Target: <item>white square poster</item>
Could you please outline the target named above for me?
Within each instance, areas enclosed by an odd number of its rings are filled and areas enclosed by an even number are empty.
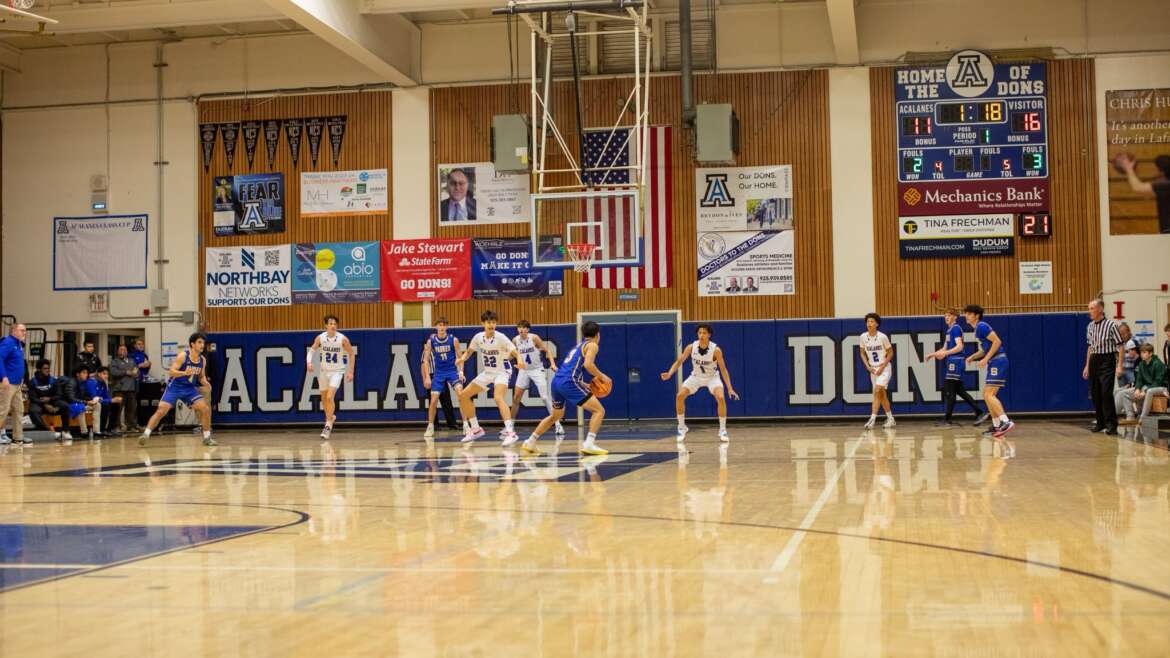
[[[1053,293],[1052,270],[1052,261],[1019,261],[1020,294],[1049,294]]]

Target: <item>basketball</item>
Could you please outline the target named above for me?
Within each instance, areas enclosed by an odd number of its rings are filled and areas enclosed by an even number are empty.
[[[590,386],[591,391],[594,396],[599,399],[607,397],[611,393],[612,387],[612,383],[605,383],[599,379],[595,379],[591,381]]]

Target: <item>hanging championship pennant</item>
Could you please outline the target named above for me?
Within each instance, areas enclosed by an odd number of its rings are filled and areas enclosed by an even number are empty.
[[[240,127],[240,122],[220,123],[220,132],[222,136],[224,147],[228,171],[233,169],[234,158]]]
[[[299,162],[299,154],[304,124],[304,120],[300,119],[286,119],[283,123],[286,139],[288,143],[290,151],[293,167],[297,167]]]
[[[210,164],[212,160],[213,156],[218,128],[217,124],[209,124],[200,124],[200,141],[202,152],[202,159],[205,172],[209,171]]]
[[[248,166],[249,171],[253,169],[254,156],[262,124],[258,121],[247,121],[242,123],[242,128],[243,138]]]
[[[338,164],[340,153],[346,130],[347,120],[347,116],[333,116],[327,118],[327,126],[332,155],[332,163],[335,168]]]
[[[319,149],[325,126],[325,119],[320,117],[308,118],[304,120],[305,130],[309,144],[312,167],[316,169],[319,153]]]
[[[267,155],[268,169],[273,170],[280,134],[281,120],[267,120],[263,122],[263,129]]]

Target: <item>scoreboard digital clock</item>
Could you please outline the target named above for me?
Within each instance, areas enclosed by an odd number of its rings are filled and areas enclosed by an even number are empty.
[[[1051,237],[1052,232],[1051,217],[1049,213],[1026,213],[1019,215],[1017,223],[1020,237]]]
[[[1045,68],[1043,64],[994,64],[980,52],[968,51],[970,55],[961,54],[943,69],[901,69],[897,72],[898,94],[896,109],[898,121],[899,178],[901,182],[958,180],[1047,178],[1047,113]]]
[[[898,68],[894,74],[897,145],[896,168],[903,258],[966,255],[1003,255],[1010,252],[1015,233],[1012,224],[1021,221],[1024,214],[1038,218],[1048,211],[1049,159],[1047,137],[1048,118],[1046,65],[1042,62],[998,63],[979,51],[959,51],[944,64]],[[931,229],[914,232],[904,230],[909,224]],[[994,239],[989,239],[985,229],[995,227]],[[926,223],[906,220],[921,217],[930,218]]]

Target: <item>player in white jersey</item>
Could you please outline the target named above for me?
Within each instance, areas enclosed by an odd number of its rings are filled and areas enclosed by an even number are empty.
[[[884,408],[886,416],[884,427],[889,428],[896,426],[887,390],[892,374],[892,361],[894,354],[894,349],[888,337],[878,330],[882,319],[876,312],[865,315],[866,331],[860,335],[859,355],[870,374],[873,388],[873,397],[870,416],[864,428],[868,429],[874,426],[879,407]]]
[[[713,330],[709,324],[700,324],[697,329],[698,340],[685,347],[668,371],[661,373],[662,381],[669,380],[689,357],[692,364],[692,372],[683,383],[676,397],[676,410],[678,422],[677,442],[683,442],[688,431],[685,421],[685,402],[688,397],[702,388],[707,388],[716,400],[720,426],[719,437],[721,441],[729,441],[726,425],[726,402],[724,394],[724,382],[726,382],[727,395],[736,400],[740,399],[732,385],[721,348],[711,341]]]
[[[488,310],[481,314],[484,330],[473,337],[465,351],[457,358],[456,363],[461,379],[463,364],[474,352],[481,355],[481,368],[476,378],[469,383],[458,396],[463,417],[468,420],[469,427],[462,441],[469,444],[486,433],[480,426],[476,416],[473,397],[493,386],[493,396],[505,425],[501,437],[505,447],[513,445],[518,439],[505,397],[509,384],[513,359],[517,359],[517,352],[512,342],[501,333],[496,331],[497,317],[494,311]]]
[[[317,375],[325,421],[324,427],[320,436],[324,440],[329,439],[335,419],[335,395],[343,380],[353,381],[356,352],[348,339],[337,330],[339,322],[337,317],[331,314],[325,316],[324,321],[326,330],[317,336],[307,352],[306,363],[307,371],[313,371],[315,354],[318,350],[322,353]]]
[[[554,356],[546,343],[537,334],[530,332],[531,324],[526,320],[522,320],[517,323],[517,336],[512,340],[518,355],[518,365],[511,414],[513,418],[517,418],[524,392],[534,385],[540,398],[544,403],[550,416],[553,410],[549,386],[542,359],[547,356],[551,369],[555,373],[557,368]],[[555,431],[558,436],[563,436],[565,432],[559,419],[555,424]]]

